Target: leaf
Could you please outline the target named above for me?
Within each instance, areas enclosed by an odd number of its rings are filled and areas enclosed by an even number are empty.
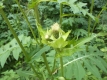
[[[88,4],[86,3],[78,2],[77,6],[81,7],[81,8],[86,6]]]
[[[66,74],[64,74],[67,79],[71,79],[73,75],[72,69],[74,68],[72,66],[74,65],[72,64],[68,66],[67,65],[64,69],[64,73]]]
[[[64,67],[64,71],[66,71],[65,75],[67,79],[76,78],[76,80],[82,80],[87,72],[88,71],[90,72],[96,77],[100,80],[102,80],[100,72],[100,69],[104,71],[105,72],[107,72],[107,63],[103,60],[105,59],[101,58],[103,55],[103,54],[98,48],[93,46],[89,46],[88,49],[88,51],[86,51],[86,47],[82,47],[84,48],[84,50],[75,52],[75,54],[73,54],[70,56],[65,57],[62,59],[66,59],[66,63],[65,61],[63,67]],[[68,73],[68,77],[67,75]]]
[[[65,40],[61,37],[59,38],[54,41],[53,41],[50,43],[48,44],[54,48],[61,48],[65,47],[68,43],[67,41],[63,41]],[[64,36],[63,36],[63,37],[67,38]]]
[[[67,0],[57,0],[57,1],[59,4],[65,2],[67,2]]]
[[[62,54],[57,54],[58,57],[62,55],[63,55],[63,56],[72,54],[78,51],[81,51],[85,49],[81,48],[81,46],[82,46],[86,43],[90,41],[94,38],[98,36],[99,34],[95,35],[93,35],[89,37],[84,38],[77,41],[76,40],[74,44],[73,45],[75,46],[71,46],[73,47],[66,49],[68,48],[63,49],[61,53]]]
[[[73,46],[71,46],[71,48],[65,48],[65,49],[62,49],[62,51],[61,52],[59,52],[59,54],[57,54],[57,57],[61,57],[61,56],[68,56],[68,55],[72,55],[74,53],[79,51],[83,51],[84,50],[84,48],[82,48],[84,44],[92,40],[93,38],[97,37],[97,35],[93,35],[89,37],[83,38],[77,41],[74,41]],[[58,43],[55,43],[52,46],[55,46],[55,48],[63,48],[61,46],[63,46],[64,45],[65,46],[64,44],[65,44],[64,41],[59,40]],[[59,47],[58,47],[58,44],[59,42],[61,42],[61,44],[59,44]],[[66,43],[66,45],[69,43]],[[63,44],[63,45],[62,44]],[[82,47],[81,46],[82,46]]]
[[[87,13],[88,17],[89,15],[94,21],[95,19],[95,18],[91,13]]]
[[[34,76],[34,73],[31,71],[23,71],[20,69],[15,71],[18,73],[17,74],[22,77],[25,77]]]
[[[62,50],[56,54],[57,59],[58,58],[64,56],[69,56],[76,52],[85,50],[82,48],[65,48],[63,49],[62,47]]]
[[[84,61],[85,65],[90,72],[94,75],[100,80],[102,80],[101,76],[99,71],[95,65],[89,64],[90,62],[89,61],[85,59]]]
[[[19,56],[20,52],[21,54],[21,49],[16,40],[15,41],[15,37],[14,39],[10,41],[10,42],[5,45],[1,47],[0,48],[0,62],[2,67],[4,67],[4,65],[7,59],[12,52],[14,58],[17,60],[18,60]],[[30,37],[27,37],[22,34],[23,35],[19,35],[18,37],[20,41],[24,47],[29,47],[30,43],[31,45],[31,41],[32,41]]]
[[[106,67],[104,66],[100,60],[96,58],[90,57],[90,58],[93,62],[93,63],[97,65],[95,66],[97,66],[103,71],[107,73]]]
[[[77,38],[80,36],[87,36],[87,31],[83,29],[76,29],[73,34],[76,36],[77,36]]]
[[[80,13],[80,11],[78,7],[75,6],[77,5],[72,4],[71,6],[70,4],[71,10],[71,12],[72,10],[74,14],[79,13]]]
[[[34,59],[38,58],[45,52],[51,49],[50,48],[49,46],[45,46],[39,50],[36,54],[32,56],[32,59]]]
[[[76,76],[76,80],[80,80],[82,79],[78,77],[80,77],[80,73],[78,68],[78,64],[77,66],[75,62],[74,73],[75,78]]]
[[[13,56],[17,61],[19,57],[19,55],[21,52],[21,48],[20,47],[18,48],[13,49],[12,53],[13,51]]]
[[[97,56],[98,60],[101,61],[102,64],[103,64],[104,67],[107,69],[107,62],[106,61],[104,61],[104,59],[101,58],[101,57]],[[107,71],[107,70],[106,70]],[[106,73],[107,73],[107,72]]]
[[[76,77],[76,80],[82,80],[80,79],[84,78],[85,74],[85,70],[81,64],[79,63],[81,62],[77,62],[76,60],[76,62],[69,65],[65,67],[65,72],[64,70],[66,78],[69,79],[73,79],[71,78]]]
[[[75,21],[74,18],[70,18],[72,17],[68,18],[68,22],[65,23],[68,24],[69,23],[71,27]],[[65,19],[64,21],[66,21]]]
[[[90,41],[96,37],[97,37],[96,33],[95,35],[92,35],[89,37],[84,38],[79,40],[75,43],[74,48],[82,45],[85,43]]]
[[[69,0],[70,3],[73,4],[78,0]]]
[[[9,52],[5,52],[5,54],[0,54],[0,60],[2,68],[3,68],[6,61],[10,54],[9,53],[11,52],[7,53]]]
[[[78,0],[67,0],[69,1],[65,0],[58,0],[56,1],[60,4],[63,3],[69,5],[71,7],[71,11],[75,14],[79,13],[80,15],[81,13],[85,16],[87,14],[89,16],[94,20],[95,20],[95,17],[90,13],[88,13],[88,10],[90,9],[85,9],[82,7],[86,7],[87,3],[79,2],[76,1]]]
[[[82,80],[80,79],[84,78],[85,73],[85,69],[84,68],[80,63],[81,62],[76,61],[76,63],[75,63],[77,67],[77,74],[75,74],[77,80]],[[78,77],[77,75],[78,73]]]
[[[62,35],[62,37],[64,40],[65,41],[70,33],[72,31],[68,31],[68,32]]]
[[[107,47],[105,47],[101,49],[101,51],[106,52],[107,52]]]

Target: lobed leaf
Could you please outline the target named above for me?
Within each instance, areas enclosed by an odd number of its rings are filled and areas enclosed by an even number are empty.
[[[16,40],[14,39],[12,40],[10,40],[12,41],[8,43],[0,48],[0,62],[2,67],[4,67],[4,63],[5,64],[7,59],[12,52],[13,57],[17,60],[18,60],[19,56],[20,52],[21,54],[21,49],[18,44]],[[29,47],[31,43],[31,38],[29,37],[23,36],[25,35],[22,35],[18,36],[19,39],[25,48],[25,46],[28,47]]]
[[[66,58],[66,62],[64,62],[65,64],[63,65],[64,69],[64,71],[66,71],[65,75],[67,79],[71,79],[76,78],[76,80],[81,80],[85,77],[83,76],[86,76],[87,71],[91,72],[91,74],[92,74],[97,78],[99,79],[97,80],[102,80],[100,73],[100,70],[105,71],[103,72],[107,73],[107,65],[106,60],[105,62],[103,58],[100,57],[104,55],[103,54],[99,49],[98,51],[98,48],[93,46],[89,46],[88,49],[88,51],[85,50],[85,49],[81,51],[78,51],[74,54],[70,56],[64,57],[65,60]]]

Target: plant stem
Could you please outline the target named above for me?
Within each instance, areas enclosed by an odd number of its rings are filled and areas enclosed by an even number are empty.
[[[47,72],[48,70],[49,75],[51,75],[51,73],[48,63],[46,56],[45,52],[44,54],[43,52],[42,56],[44,60],[46,66]]]
[[[88,27],[88,37],[90,34],[90,28],[91,22],[91,18],[89,16]],[[91,4],[92,4],[90,8],[90,13],[92,13],[93,12],[94,0],[92,0]]]
[[[70,13],[68,14],[64,14],[61,16],[65,17],[69,17],[78,16],[82,16],[84,15],[74,14]]]
[[[25,59],[29,61],[30,58],[29,57],[27,54],[27,53],[24,48],[19,39],[17,36],[17,35],[13,29],[11,25],[4,12],[1,8],[0,11],[0,12],[7,24],[10,30],[17,41],[23,52],[25,57],[27,58]]]
[[[91,17],[89,17],[88,24],[88,38],[90,36],[90,32],[91,24],[91,19],[92,21]],[[94,13],[93,12],[94,0],[91,0],[91,2],[90,13]],[[86,47],[86,51],[88,51],[88,47],[89,43],[87,43],[88,45]]]
[[[17,5],[18,3],[19,8],[23,14],[24,17],[26,21],[27,22],[30,29],[34,38],[38,44],[38,42],[37,39],[33,30],[31,25],[30,24],[30,23],[26,15],[25,14],[25,13],[21,7],[18,1],[19,0],[16,0]]]
[[[105,9],[103,7],[102,9],[98,15],[97,15],[96,19],[100,19],[99,18],[101,14]],[[97,20],[96,20],[92,29],[92,33],[93,32],[97,23]],[[106,5],[104,6],[106,9],[107,4],[106,2]]]
[[[60,3],[60,25],[62,25],[62,21],[63,13],[63,5],[64,4]],[[61,56],[60,58],[61,69],[61,73],[62,77],[64,76],[63,71],[63,58]]]
[[[36,4],[34,8],[35,13],[34,14],[36,18],[36,24],[37,24],[41,25],[41,23],[39,17],[38,4]],[[38,31],[39,43],[41,46],[41,38],[39,30]],[[38,27],[40,26],[36,25],[37,26],[38,26],[37,28],[38,30]]]
[[[62,21],[63,13],[63,5],[64,4],[60,3],[60,27],[62,25]]]
[[[52,70],[51,74],[53,74],[55,68],[56,60],[54,57],[54,61]]]
[[[60,61],[61,67],[61,76],[63,77],[64,76],[63,69],[63,59],[64,58],[60,57]]]
[[[54,61],[51,73],[52,76],[54,71],[55,70],[56,60],[54,57]],[[54,80],[53,75],[51,79],[52,80]]]
[[[39,76],[33,65],[30,63],[30,65],[33,70],[36,76],[37,75],[41,80],[40,74]]]
[[[41,24],[40,21],[39,16],[38,5],[39,4],[35,5],[34,9],[35,13],[36,21],[40,24]]]

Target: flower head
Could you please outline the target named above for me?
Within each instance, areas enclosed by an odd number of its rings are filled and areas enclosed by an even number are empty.
[[[58,23],[53,24],[51,27],[53,32],[54,31],[59,31],[60,27]]]

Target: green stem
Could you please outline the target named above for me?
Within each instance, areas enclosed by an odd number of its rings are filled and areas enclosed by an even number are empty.
[[[56,60],[54,57],[54,62],[51,74],[53,74],[55,68]]]
[[[55,69],[56,59],[54,57],[54,61],[51,73],[52,76],[53,74],[53,73]],[[51,79],[51,80],[55,80],[54,79],[53,75]]]
[[[17,41],[23,52],[25,57],[27,58],[25,59],[29,61],[30,58],[29,57],[27,53],[21,43],[18,37],[17,36],[17,35],[13,29],[11,25],[4,12],[1,8],[0,11],[0,12],[7,24],[10,30]]]
[[[49,67],[48,62],[46,56],[45,52],[44,54],[43,52],[42,56],[44,60],[46,66],[47,72],[48,70],[49,75],[51,75],[51,71]]]
[[[100,15],[102,14],[102,12],[107,9],[106,6],[107,6],[107,3],[105,5],[104,8],[103,7],[99,14],[97,15],[96,19],[99,19]],[[95,21],[94,26],[93,25],[92,32],[93,32],[97,23],[97,20]],[[106,8],[106,9],[105,8]]]
[[[99,18],[101,14],[104,10],[102,9],[96,18],[97,20]],[[92,33],[93,32],[97,23],[97,22],[96,20],[92,29]]]
[[[41,80],[41,78],[37,71],[36,71],[34,66],[30,63],[30,65],[33,70],[36,76],[37,74],[38,78],[40,78]]]
[[[63,69],[63,59],[64,58],[60,57],[60,61],[61,67],[61,76],[63,77],[64,76]]]
[[[19,8],[23,14],[24,17],[26,21],[27,22],[30,29],[34,38],[38,44],[38,42],[37,39],[33,30],[31,25],[30,24],[30,23],[26,15],[25,14],[25,13],[21,7],[19,2],[17,1],[19,0],[16,0],[17,5],[18,3]]]
[[[89,17],[88,26],[88,37],[90,34],[90,29],[91,21],[91,17]],[[91,4],[92,2],[92,4],[90,8],[90,13],[92,13],[93,12],[94,0],[92,0]]]
[[[62,21],[63,13],[63,5],[64,4],[60,3],[60,27],[62,25]]]
[[[34,9],[35,13],[36,20],[40,25],[39,13],[38,9],[38,5],[39,4],[35,5]]]
[[[39,3],[35,5],[34,9],[35,13],[34,14],[36,18],[36,24],[38,27],[37,28],[37,30],[39,26],[38,26],[38,23],[41,27],[41,23],[39,17],[38,5]],[[38,34],[39,40],[40,41],[39,43],[41,46],[41,38],[39,30],[38,30]]]
[[[91,19],[92,21],[91,17],[89,17],[88,24],[88,38],[90,35],[91,29],[90,31],[91,25]],[[91,0],[91,1],[90,13],[93,13],[94,1],[95,0]],[[88,45],[86,47],[86,51],[88,51],[89,42]]]
[[[69,13],[71,14],[64,14],[61,16],[65,17],[69,16],[67,17],[71,16],[69,17],[78,16],[82,16],[84,15],[75,14]]]

